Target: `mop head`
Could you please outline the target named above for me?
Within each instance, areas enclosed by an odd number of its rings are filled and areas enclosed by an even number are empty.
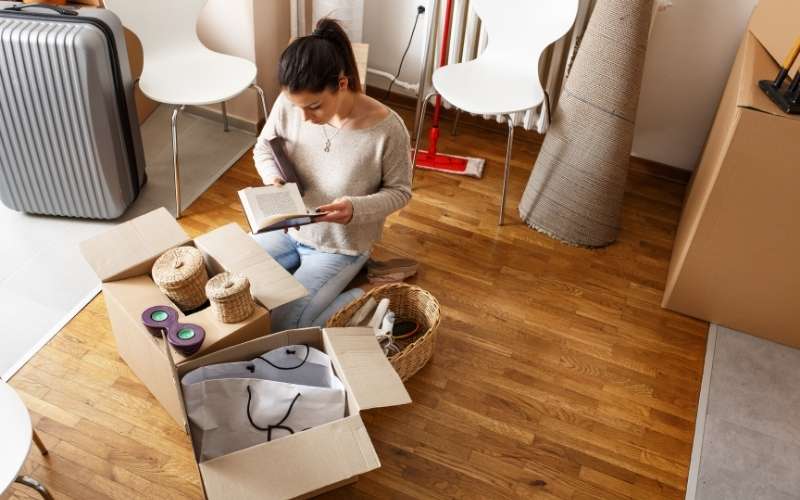
[[[478,178],[482,178],[485,162],[484,158],[466,157],[455,155],[447,155],[439,153],[435,155],[429,155],[427,151],[419,150],[416,161],[416,168],[441,172],[451,174],[460,175]]]

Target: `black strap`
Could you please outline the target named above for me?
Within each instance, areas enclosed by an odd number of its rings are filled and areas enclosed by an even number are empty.
[[[73,16],[77,16],[78,12],[75,10],[52,5],[44,4],[28,4],[26,5],[16,5],[4,10],[7,12],[20,12],[26,9],[34,8],[37,9],[45,9],[53,11],[61,15]]]
[[[253,427],[260,431],[265,431],[268,433],[267,437],[270,442],[272,438],[272,429],[280,429],[288,431],[291,435],[295,433],[290,427],[282,425],[289,417],[294,406],[301,394],[299,393],[294,397],[284,417],[276,424],[265,427],[262,427],[256,424],[252,418],[250,406],[251,406],[252,392],[251,388],[248,384],[247,389],[248,394],[247,411],[247,416],[250,423]]]
[[[304,344],[303,345],[306,349],[306,353],[304,359],[298,365],[290,367],[283,367],[276,365],[265,358],[259,355],[256,359],[260,359],[268,364],[273,367],[280,370],[293,370],[298,368],[304,365],[308,358],[310,353],[310,349],[308,345]],[[286,350],[287,354],[295,354],[294,350],[287,348]]]

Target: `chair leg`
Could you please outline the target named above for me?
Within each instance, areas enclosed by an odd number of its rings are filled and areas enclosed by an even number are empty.
[[[179,155],[177,127],[177,119],[179,114],[184,108],[184,106],[174,106],[171,121],[172,146],[175,189],[176,213],[176,219],[181,217],[181,195]]]
[[[456,109],[456,112],[454,120],[451,131],[451,136],[456,136],[457,134],[457,128],[459,120],[461,113],[461,109]]]
[[[257,91],[260,101],[265,121],[268,117],[268,109],[265,94],[261,87],[254,83],[250,86]]]
[[[223,101],[221,104],[221,107],[223,119],[224,132],[229,132],[229,122],[228,118],[226,102]]]
[[[42,455],[45,456],[49,453],[47,449],[41,439],[38,435],[35,430],[33,430],[32,435],[33,440],[35,444],[39,450]]]
[[[416,125],[417,132],[414,144],[414,149],[412,157],[412,188],[413,184],[415,170],[416,160],[420,145],[420,141],[422,129],[424,123],[427,104],[431,97],[432,97],[438,94],[435,90],[427,94],[422,102],[422,106],[420,114],[419,121]]]
[[[502,226],[504,223],[504,210],[508,185],[510,170],[510,164],[511,160],[514,130],[514,123],[512,115],[507,115],[508,131],[507,148],[506,152],[504,174],[502,191],[500,208],[499,221],[498,225]]]
[[[53,500],[52,496],[43,484],[42,484],[33,478],[28,476],[18,476],[14,481],[18,483],[29,487],[35,490],[40,494],[43,499],[48,500]]]

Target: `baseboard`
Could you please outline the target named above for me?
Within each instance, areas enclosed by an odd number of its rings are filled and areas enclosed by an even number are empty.
[[[712,323],[709,328],[703,372],[697,410],[696,421],[689,472],[687,480],[685,500],[695,500],[699,476],[700,461],[702,454],[702,446],[704,438],[705,422],[707,416],[711,378],[716,349],[717,333],[717,325]]]
[[[688,170],[645,159],[632,156],[630,169],[660,179],[685,185],[689,183],[693,172]]]
[[[689,183],[693,172],[642,158],[631,157],[631,170],[661,179],[685,185]],[[393,108],[399,108],[409,110],[416,110],[417,98],[410,96],[392,92],[387,97],[386,90],[369,85],[365,88],[367,94]],[[490,130],[505,135],[507,131],[507,125],[465,113],[461,113],[458,126],[465,125],[485,130]],[[514,138],[515,142],[520,140],[532,144],[541,145],[543,136],[534,131],[516,128]],[[443,108],[441,114],[442,119],[450,124],[454,121],[456,114],[455,110]],[[426,116],[432,114],[432,105],[428,105]]]
[[[260,120],[259,123],[254,123],[249,121],[229,114],[228,117],[229,126],[237,129],[257,135],[263,125],[264,120]],[[185,111],[198,116],[219,122],[222,127],[223,120],[221,111],[219,111],[203,106],[195,106],[186,106]]]

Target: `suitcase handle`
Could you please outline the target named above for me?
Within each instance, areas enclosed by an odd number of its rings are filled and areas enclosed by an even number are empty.
[[[72,16],[77,16],[78,12],[74,10],[56,6],[45,4],[28,4],[26,5],[16,5],[7,9],[6,8],[6,12],[14,12],[12,11],[20,12],[26,9],[30,8],[45,9],[57,12],[58,14]]]

